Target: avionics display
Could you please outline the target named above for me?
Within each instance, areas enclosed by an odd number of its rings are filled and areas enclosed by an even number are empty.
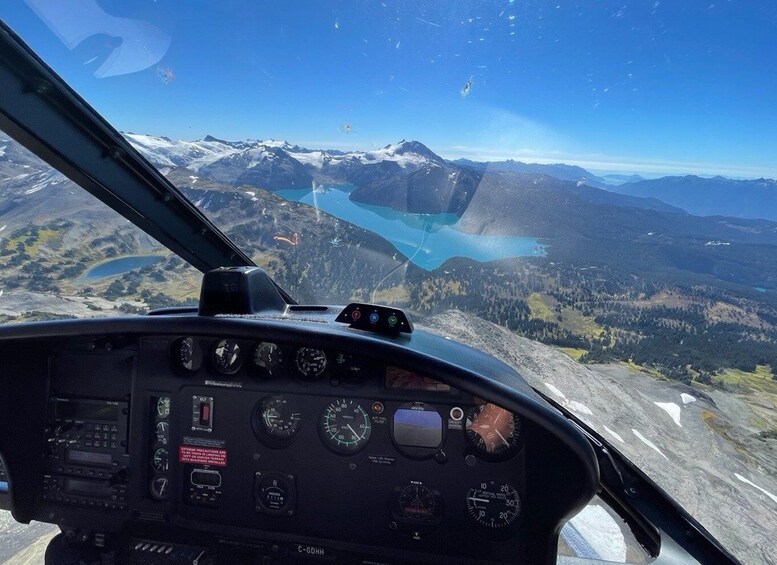
[[[119,411],[118,405],[104,402],[69,401],[60,399],[56,401],[55,416],[56,420],[80,420],[115,421],[118,419]]]
[[[437,448],[443,441],[442,419],[439,413],[433,410],[417,410],[401,408],[395,412],[393,422],[393,433],[396,444],[402,446],[426,448]]]
[[[389,389],[397,389],[416,390],[446,392],[450,391],[450,386],[428,377],[407,370],[392,366],[387,366],[385,376],[385,386]]]
[[[75,479],[69,478],[65,480],[64,488],[65,492],[76,493],[99,496],[110,496],[113,492],[109,484],[104,481],[95,481]]]
[[[85,464],[112,465],[113,458],[111,453],[103,453],[68,449],[67,452],[66,458],[69,462]]]

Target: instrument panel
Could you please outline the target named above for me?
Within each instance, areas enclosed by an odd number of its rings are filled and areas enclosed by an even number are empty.
[[[275,341],[185,336],[152,345],[155,350],[169,349],[170,377],[148,379],[153,426],[170,423],[171,436],[157,434],[149,447],[148,492],[152,499],[163,504],[178,503],[176,513],[183,519],[321,537],[437,552],[472,552],[472,541],[462,544],[461,531],[475,532],[492,554],[495,544],[503,546],[505,555],[516,549],[522,509],[524,445],[520,418],[508,410],[466,394],[426,375],[349,351]]]
[[[45,396],[42,424],[39,439],[0,445],[8,467],[17,516],[56,523],[85,543],[101,547],[120,547],[136,556],[130,562],[149,563],[143,549],[181,547],[213,558],[199,563],[243,562],[249,555],[270,563],[313,559],[360,563],[490,563],[542,560],[555,548],[555,526],[587,483],[566,481],[566,472],[580,461],[547,421],[576,437],[538,403],[535,408],[545,421],[526,408],[507,410],[493,390],[474,395],[451,359],[450,379],[440,362],[384,341],[338,334],[321,340],[322,331],[294,332],[279,324],[258,333],[236,325],[235,332],[173,334],[156,332],[49,340],[26,346],[25,364],[8,368],[16,374],[44,369],[45,387],[34,379],[8,381],[26,390],[24,397]],[[20,460],[32,461],[36,441],[46,450],[39,469],[18,474]],[[474,359],[485,372],[494,361],[483,355]],[[518,379],[505,394],[527,394]],[[439,338],[444,352],[462,352]],[[11,418],[16,407],[9,404],[0,418]],[[194,318],[192,329],[204,323]]]

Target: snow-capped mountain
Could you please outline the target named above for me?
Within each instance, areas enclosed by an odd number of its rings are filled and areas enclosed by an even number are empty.
[[[157,166],[186,168],[205,177],[234,186],[248,185],[272,191],[291,188],[309,188],[315,183],[350,184],[357,187],[351,198],[367,203],[384,203],[386,187],[400,186],[404,188],[394,192],[391,204],[401,210],[420,212],[462,212],[478,184],[479,174],[447,162],[420,142],[403,140],[372,151],[349,151],[311,150],[284,142],[272,140],[225,141],[209,136],[199,141],[174,141],[168,138],[129,133],[125,136],[144,156]]]
[[[329,150],[311,150],[281,141],[271,140],[225,141],[209,136],[197,141],[176,141],[163,137],[127,133],[125,136],[139,152],[157,166],[166,167],[184,167],[196,172],[200,171],[220,181],[234,182],[248,170],[256,168],[271,170],[269,163],[280,161],[295,170],[295,175],[304,176],[298,166],[305,167],[311,176],[325,169],[328,174],[337,174],[350,171],[359,166],[389,162],[394,163],[407,172],[412,172],[429,163],[445,164],[443,160],[420,142],[403,140],[394,145],[388,145],[378,150],[345,152]]]

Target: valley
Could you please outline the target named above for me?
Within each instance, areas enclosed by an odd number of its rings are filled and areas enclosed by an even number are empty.
[[[472,162],[447,162],[419,142],[403,142],[368,152],[310,150],[277,141],[225,142],[212,137],[192,143],[127,133],[128,139],[255,261],[301,302],[345,303],[352,300],[389,302],[407,309],[422,318],[452,307],[482,317],[518,334],[566,349],[583,362],[626,362],[682,382],[726,387],[725,370],[752,372],[758,367],[777,367],[777,224],[764,220],[694,216],[655,199],[620,194],[547,174],[552,171],[568,178],[586,172],[573,168],[542,166],[533,169],[511,163],[491,167]],[[86,193],[7,140],[0,166],[5,179],[0,186],[0,254],[5,260],[0,317],[22,321],[55,316],[142,312],[146,309],[196,302],[199,274]],[[150,263],[112,276],[88,277],[98,265],[133,257]]]

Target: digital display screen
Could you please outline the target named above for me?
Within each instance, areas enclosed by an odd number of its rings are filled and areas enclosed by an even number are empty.
[[[386,366],[385,387],[391,389],[398,389],[445,392],[450,391],[450,386],[428,377],[407,370],[392,366]]]
[[[401,446],[427,448],[436,448],[440,446],[443,438],[442,418],[438,412],[431,410],[398,409],[394,414],[393,425],[393,433],[395,442]]]
[[[55,416],[58,420],[84,420],[115,421],[118,419],[119,409],[118,405],[105,403],[88,403],[73,401],[58,400],[56,403]]]
[[[220,473],[216,472],[198,470],[194,470],[191,474],[190,480],[192,484],[202,486],[208,486],[217,487],[221,485],[221,477]]]
[[[111,490],[105,482],[92,481],[75,479],[65,479],[65,492],[88,494],[95,495],[101,495],[110,494]]]
[[[96,464],[109,466],[112,465],[112,455],[109,453],[99,453],[68,449],[66,458],[70,462],[77,463]]]

